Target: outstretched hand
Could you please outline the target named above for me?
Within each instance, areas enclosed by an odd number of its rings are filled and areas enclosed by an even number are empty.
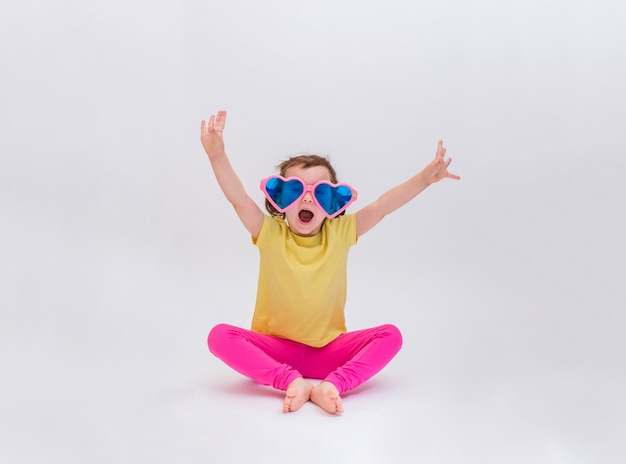
[[[432,184],[446,178],[450,178],[458,181],[461,177],[448,171],[448,168],[453,158],[444,159],[446,149],[443,145],[443,141],[439,140],[435,159],[425,168],[425,172],[428,182]]]
[[[209,158],[211,159],[224,153],[223,131],[225,126],[226,116],[226,111],[221,110],[215,115],[211,115],[207,124],[205,120],[202,120],[201,125],[201,142]]]

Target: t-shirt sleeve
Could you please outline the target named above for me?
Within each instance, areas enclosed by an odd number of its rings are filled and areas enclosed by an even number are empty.
[[[263,223],[261,229],[257,238],[251,237],[252,243],[258,247],[262,247],[271,231],[271,229],[276,228],[280,228],[279,224],[278,224],[276,219],[266,214],[265,213]]]
[[[358,240],[356,232],[356,214],[346,214],[332,219],[332,224],[335,234],[349,246],[355,245]]]

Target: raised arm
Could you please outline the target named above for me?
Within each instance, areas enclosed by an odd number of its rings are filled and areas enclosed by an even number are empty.
[[[453,159],[443,159],[446,151],[442,141],[439,141],[435,159],[430,163],[421,171],[408,180],[388,191],[375,201],[359,210],[356,214],[357,232],[357,237],[361,236],[372,228],[377,224],[388,214],[394,211],[407,203],[423,191],[430,185],[437,182],[442,179],[447,178],[458,180],[460,177],[451,173],[447,169]]]
[[[264,213],[247,193],[229,161],[224,148],[223,134],[226,118],[226,111],[218,111],[217,116],[211,115],[209,121],[201,120],[201,142],[208,156],[217,181],[227,199],[233,206],[243,224],[254,238],[258,237],[263,223]]]

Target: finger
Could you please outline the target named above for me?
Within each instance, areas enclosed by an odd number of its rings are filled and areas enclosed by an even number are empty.
[[[225,124],[226,115],[226,111],[224,110],[220,110],[219,112],[218,110],[217,116],[216,125],[221,128],[223,128]]]
[[[443,141],[439,139],[438,144],[437,151],[437,155],[438,157],[442,157],[445,155],[446,149],[443,145]]]
[[[208,129],[209,131],[213,131],[214,130],[215,116],[211,114],[208,125]]]
[[[206,122],[207,121],[203,120],[201,122],[201,132],[206,132]]]

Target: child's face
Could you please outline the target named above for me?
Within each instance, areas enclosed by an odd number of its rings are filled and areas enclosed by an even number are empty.
[[[294,233],[301,236],[312,236],[317,234],[320,230],[326,216],[324,214],[313,200],[310,192],[307,192],[301,200],[288,209],[285,213],[286,219],[290,229]],[[331,175],[328,169],[323,166],[317,166],[306,168],[299,166],[292,166],[286,170],[285,177],[300,177],[307,185],[312,185],[321,180],[331,181]]]

